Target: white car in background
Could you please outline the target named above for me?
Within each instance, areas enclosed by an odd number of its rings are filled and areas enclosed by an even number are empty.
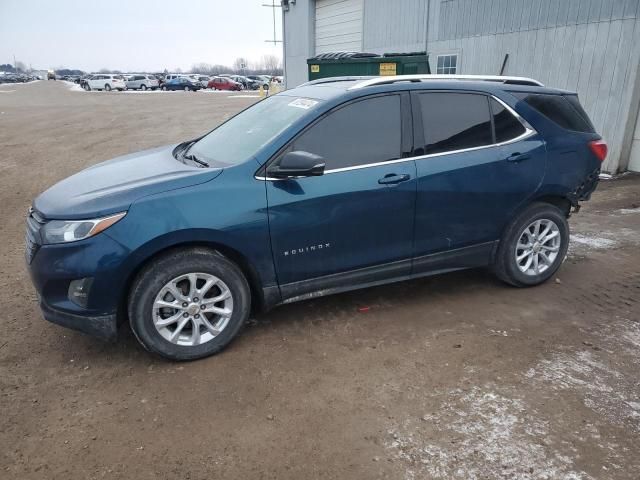
[[[124,78],[120,75],[108,74],[95,74],[86,79],[86,90],[103,90],[108,91],[114,90],[124,91],[127,87]]]
[[[125,82],[127,89],[136,90],[143,90],[143,91],[148,89],[155,90],[159,87],[159,83],[157,78],[152,75],[136,74],[129,76]]]
[[[204,75],[191,75],[190,78],[194,81],[199,83],[203,86],[202,87],[206,89],[211,78],[211,77]]]

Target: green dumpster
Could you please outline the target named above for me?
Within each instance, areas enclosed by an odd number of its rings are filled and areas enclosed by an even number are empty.
[[[381,55],[356,52],[338,52],[334,53],[323,53],[307,60],[309,81],[323,78],[341,76],[375,76],[396,75],[427,74],[431,73],[426,52],[398,53],[389,53]]]

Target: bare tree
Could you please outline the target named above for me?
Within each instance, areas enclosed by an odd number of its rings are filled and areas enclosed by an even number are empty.
[[[247,59],[243,57],[237,57],[233,64],[233,70],[238,73],[240,73],[245,70],[248,66],[248,62],[249,63]]]
[[[15,66],[17,72],[26,72],[26,66],[23,62],[19,61],[16,61]]]
[[[278,75],[282,70],[280,57],[273,55],[266,54],[262,56],[261,63],[263,64],[261,65],[265,72],[270,75]]]

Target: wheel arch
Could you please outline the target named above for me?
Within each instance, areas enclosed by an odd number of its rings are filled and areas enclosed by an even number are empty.
[[[201,240],[189,241],[178,241],[151,246],[144,246],[134,253],[137,258],[133,267],[127,273],[124,278],[124,282],[118,302],[118,312],[119,324],[127,320],[127,304],[132,284],[140,272],[151,262],[161,257],[177,250],[194,249],[205,249],[219,253],[229,259],[241,270],[249,285],[251,296],[251,311],[256,312],[267,308],[273,302],[265,298],[262,280],[257,270],[247,257],[236,249],[218,241],[205,241]]]
[[[544,194],[546,195],[541,195],[534,198],[529,202],[527,206],[533,203],[547,203],[553,205],[557,207],[569,218],[571,212],[571,208],[573,205],[572,201],[565,195],[559,194]]]

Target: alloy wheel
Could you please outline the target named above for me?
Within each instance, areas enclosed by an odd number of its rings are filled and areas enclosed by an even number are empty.
[[[174,344],[184,346],[197,346],[211,341],[221,333],[228,324],[233,313],[233,297],[231,291],[225,282],[213,275],[204,273],[189,273],[174,278],[161,288],[154,301],[152,312],[154,325],[156,329],[164,339]]]
[[[558,225],[553,221],[549,219],[538,219],[529,224],[522,232],[516,245],[514,254],[517,267],[523,274],[531,276],[536,276],[542,273],[552,266],[558,255],[561,244],[561,234]]]

